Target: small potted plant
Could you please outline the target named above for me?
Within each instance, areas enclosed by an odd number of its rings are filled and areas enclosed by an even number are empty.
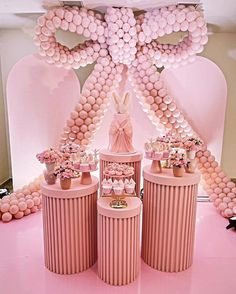
[[[195,159],[196,152],[199,151],[200,147],[203,143],[199,138],[191,137],[184,141],[183,146],[186,151],[187,157],[191,160]]]
[[[56,167],[54,172],[55,176],[59,178],[61,187],[63,190],[67,190],[70,189],[71,185],[71,179],[75,177],[76,176],[76,172],[74,168],[73,163],[70,161],[68,160],[60,164],[60,166]]]
[[[170,162],[173,168],[173,173],[175,177],[183,177],[185,169],[186,164],[186,160],[184,152],[181,152],[180,150],[176,150],[172,152],[171,151],[170,158]]]
[[[48,148],[50,149],[45,150],[42,152],[36,155],[36,157],[40,162],[41,163],[45,163],[47,171],[49,172],[53,172],[55,167],[56,163],[60,160],[61,156],[60,152],[57,150],[52,148]]]

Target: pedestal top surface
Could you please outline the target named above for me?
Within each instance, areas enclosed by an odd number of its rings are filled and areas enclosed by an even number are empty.
[[[192,174],[188,173],[184,173],[183,177],[174,177],[172,169],[162,169],[162,173],[152,173],[150,170],[150,165],[143,167],[143,175],[144,179],[154,183],[163,185],[172,186],[185,186],[197,184],[200,182],[200,173],[196,172]]]
[[[110,152],[110,151],[106,149],[102,149],[99,153],[100,159],[113,162],[125,162],[123,163],[130,162],[138,161],[142,160],[143,156],[143,154],[141,151],[137,151],[132,153],[120,153]]]
[[[98,180],[99,179],[94,176],[90,176],[92,177],[92,184],[87,185],[83,185],[80,183],[80,179],[72,179],[72,181],[71,188],[67,190],[63,190],[61,189],[59,180],[54,184],[53,185],[49,185],[45,182],[44,181],[41,185],[41,190],[43,195],[54,198],[60,198],[67,199],[81,197],[92,194],[98,190]]]
[[[128,204],[126,208],[118,209],[117,209],[110,207],[110,205],[111,201],[115,198],[109,197],[100,197],[97,204],[98,206],[98,213],[108,217],[115,218],[129,218],[137,215],[140,214],[141,208],[141,200],[137,197],[126,197],[125,200]]]

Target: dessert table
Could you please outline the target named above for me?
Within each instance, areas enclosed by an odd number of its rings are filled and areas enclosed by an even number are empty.
[[[100,158],[100,185],[102,184],[101,183],[105,177],[104,173],[105,167],[110,163],[114,163],[112,162],[126,164],[133,167],[134,169],[134,174],[132,177],[133,179],[136,183],[136,189],[135,187],[136,194],[139,198],[140,192],[141,172],[141,161],[143,157],[143,156],[142,152],[136,151],[138,152],[130,153],[118,153],[110,152],[107,150],[100,150],[99,156]]]
[[[97,261],[97,201],[98,179],[92,175],[92,184],[88,185],[82,185],[78,179],[73,179],[71,189],[67,190],[62,190],[58,181],[53,185],[48,185],[44,183],[41,184],[43,211],[44,252],[45,265],[50,271],[61,274],[71,274],[80,272],[85,270],[92,266]]]
[[[127,197],[126,200],[128,205],[127,208],[119,209],[110,208],[111,197],[100,197],[98,200],[98,276],[105,282],[112,285],[125,285],[134,281],[138,275],[140,267],[140,220],[141,202],[138,197]]]
[[[143,168],[144,184],[143,211],[142,240],[142,249],[141,254],[144,261],[152,267],[158,270],[168,272],[177,272],[185,270],[192,265],[196,216],[196,201],[198,184],[200,180],[200,176],[198,173],[192,174],[185,173],[183,177],[178,178],[173,176],[172,169],[163,169],[163,173],[152,173],[149,165]]]

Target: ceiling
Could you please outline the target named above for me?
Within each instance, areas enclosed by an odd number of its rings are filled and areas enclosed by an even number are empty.
[[[101,11],[104,11],[104,6],[125,6],[134,7],[138,9],[148,9],[175,3],[197,3],[202,2],[205,13],[205,17],[209,25],[210,30],[213,32],[236,32],[236,0],[194,0],[182,0],[178,1],[174,0],[84,0],[83,4],[88,7],[92,8],[96,8]],[[22,28],[35,26],[36,17],[46,11],[45,7],[57,6],[62,1],[58,0],[0,0],[0,28]],[[67,3],[78,3],[82,1],[67,0]]]

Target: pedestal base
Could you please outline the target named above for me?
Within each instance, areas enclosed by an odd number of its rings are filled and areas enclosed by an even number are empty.
[[[119,285],[119,286],[128,284],[134,281],[139,272],[140,266],[140,219],[141,201],[136,197],[126,199],[128,204],[127,208],[121,210],[113,209],[109,205],[112,199],[107,197],[101,197],[98,201],[98,275],[103,281],[111,285]]]
[[[79,183],[79,180],[73,180],[71,190],[61,190],[58,182],[54,185],[41,184],[41,188],[43,196],[43,221],[44,243],[44,248],[45,266],[52,272],[60,274],[71,274],[78,273],[87,269],[95,263],[97,258],[97,196],[98,182],[97,178],[93,177],[91,185],[83,186]]]
[[[150,170],[152,173],[162,173],[162,169],[161,162],[160,160],[153,160],[151,165]]]
[[[197,187],[201,177],[197,174],[186,174],[181,178],[174,177],[171,170],[167,169],[163,169],[163,173],[159,174],[154,174],[150,172],[150,166],[144,168],[144,187],[143,210],[142,245],[142,257],[145,262],[152,267],[158,270],[168,272],[177,272],[185,270],[192,265],[196,214],[196,205]]]
[[[92,180],[91,173],[89,172],[82,172],[81,179],[81,184],[84,185],[88,185],[92,184]]]

